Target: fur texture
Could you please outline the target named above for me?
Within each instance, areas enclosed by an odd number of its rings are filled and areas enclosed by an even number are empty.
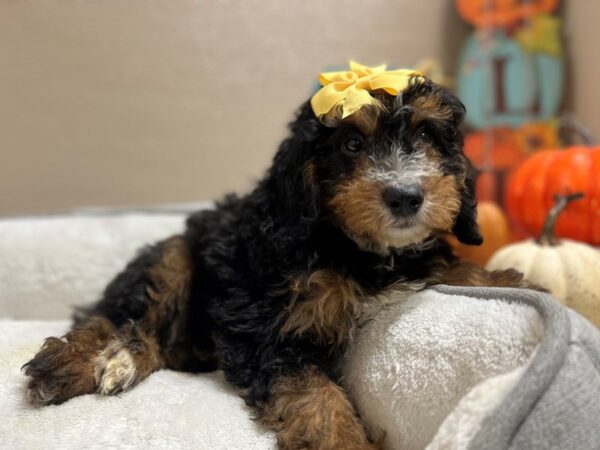
[[[309,367],[302,373],[280,378],[273,387],[271,400],[265,409],[262,419],[263,423],[278,432],[278,444],[283,449],[313,448],[316,442],[319,448],[357,450],[378,447],[369,444],[365,431],[355,414],[352,406],[342,389],[318,369]]]
[[[343,121],[333,114],[322,122],[316,119],[308,103],[302,106],[268,172],[252,192],[242,197],[229,195],[213,210],[200,212],[189,217],[185,233],[143,250],[107,288],[103,298],[95,307],[81,314],[75,329],[62,341],[52,337],[25,367],[32,399],[36,404],[60,403],[75,395],[96,392],[109,394],[128,388],[160,367],[192,371],[223,370],[228,381],[239,388],[248,404],[256,406],[263,420],[278,429],[280,446],[287,449],[312,448],[325,449],[371,447],[353,409],[336,384],[336,360],[351,339],[367,298],[394,288],[409,289],[442,282],[485,284],[521,282],[514,277],[491,276],[480,269],[475,277],[456,260],[442,236],[453,232],[463,243],[481,243],[476,221],[474,186],[470,165],[462,152],[462,137],[458,128],[465,114],[464,107],[456,98],[432,82],[413,83],[399,98],[376,92],[377,105]],[[399,216],[384,199],[387,190],[417,187],[422,193],[422,202],[412,215]],[[315,417],[322,417],[319,433]]]

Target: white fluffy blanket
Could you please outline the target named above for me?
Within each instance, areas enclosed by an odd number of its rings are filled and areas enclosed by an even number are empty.
[[[102,288],[140,245],[162,238],[182,229],[182,217],[177,215],[138,215],[0,220],[0,317],[21,319],[0,321],[0,434],[4,448],[141,448],[268,449],[274,447],[274,437],[251,420],[251,413],[218,373],[195,376],[167,371],[154,374],[133,390],[116,397],[87,396],[71,400],[63,405],[34,410],[23,401],[24,378],[18,369],[36,350],[44,337],[64,333],[72,305],[85,304],[97,298]],[[541,321],[531,307],[498,300],[483,300],[427,291],[408,297],[401,295],[381,300],[387,306],[365,323],[346,360],[344,383],[374,436],[387,432],[386,447],[390,449],[464,448],[486,414],[493,409],[517,380],[542,334]]]
[[[132,390],[117,397],[84,396],[76,398],[62,405],[35,409],[26,403],[24,395],[24,379],[19,369],[37,350],[42,339],[50,335],[62,335],[70,325],[65,321],[0,321],[0,423],[1,449],[111,449],[115,448],[134,449],[276,449],[273,435],[251,420],[251,412],[240,397],[224,381],[220,373],[197,376],[165,370],[156,373]]]

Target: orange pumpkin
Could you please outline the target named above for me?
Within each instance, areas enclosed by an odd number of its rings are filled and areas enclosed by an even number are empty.
[[[496,251],[510,242],[510,234],[508,224],[508,220],[498,205],[492,202],[479,202],[478,207],[477,221],[483,238],[483,244],[479,246],[472,246],[461,244],[455,237],[449,237],[448,241],[454,250],[457,256],[465,260],[474,262],[483,266]]]
[[[513,25],[536,14],[552,12],[558,4],[558,0],[530,0],[526,1],[520,0],[457,0],[457,8],[462,17],[468,22],[477,27],[491,27],[508,26]]]
[[[528,159],[514,172],[509,181],[505,199],[505,206],[512,222],[517,226],[521,227],[531,235],[540,235],[546,215],[552,206],[554,193],[567,194],[582,191],[585,195],[581,201],[574,202],[568,206],[558,220],[556,228],[557,235],[590,243],[596,245],[600,245],[600,147],[576,146],[563,150],[547,150],[536,153]]]

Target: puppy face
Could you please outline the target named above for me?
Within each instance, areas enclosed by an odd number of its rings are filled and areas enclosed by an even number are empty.
[[[319,185],[321,203],[328,213],[332,221],[363,249],[385,254],[391,249],[416,245],[437,233],[454,232],[461,241],[472,244],[481,242],[475,221],[472,180],[469,176],[470,165],[462,153],[462,135],[457,129],[465,114],[464,107],[454,96],[430,82],[411,84],[410,88],[396,98],[383,94],[376,95],[379,105],[362,109],[345,120],[337,120],[334,115],[324,120],[327,130],[321,133],[316,155],[308,166],[310,174]]]

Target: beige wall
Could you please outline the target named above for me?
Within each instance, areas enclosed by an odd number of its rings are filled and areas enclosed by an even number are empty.
[[[0,215],[55,211],[90,205],[122,205],[190,201],[213,198],[229,190],[244,190],[263,173],[297,105],[309,96],[315,75],[328,64],[344,62],[350,57],[373,64],[385,61],[410,66],[423,56],[438,56],[449,65],[465,30],[453,11],[452,0],[326,0],[102,0],[0,0]],[[600,1],[574,0],[566,10],[574,62],[573,77],[578,87],[572,99],[578,113],[600,136],[600,120],[595,81],[600,78],[600,61],[593,37],[600,9]]]
[[[596,38],[600,24],[600,0],[563,0],[563,8],[565,19],[564,33],[566,38],[569,55],[569,91],[567,97],[568,101],[566,107],[574,111],[584,124],[588,126],[596,137],[600,140],[600,39]]]

